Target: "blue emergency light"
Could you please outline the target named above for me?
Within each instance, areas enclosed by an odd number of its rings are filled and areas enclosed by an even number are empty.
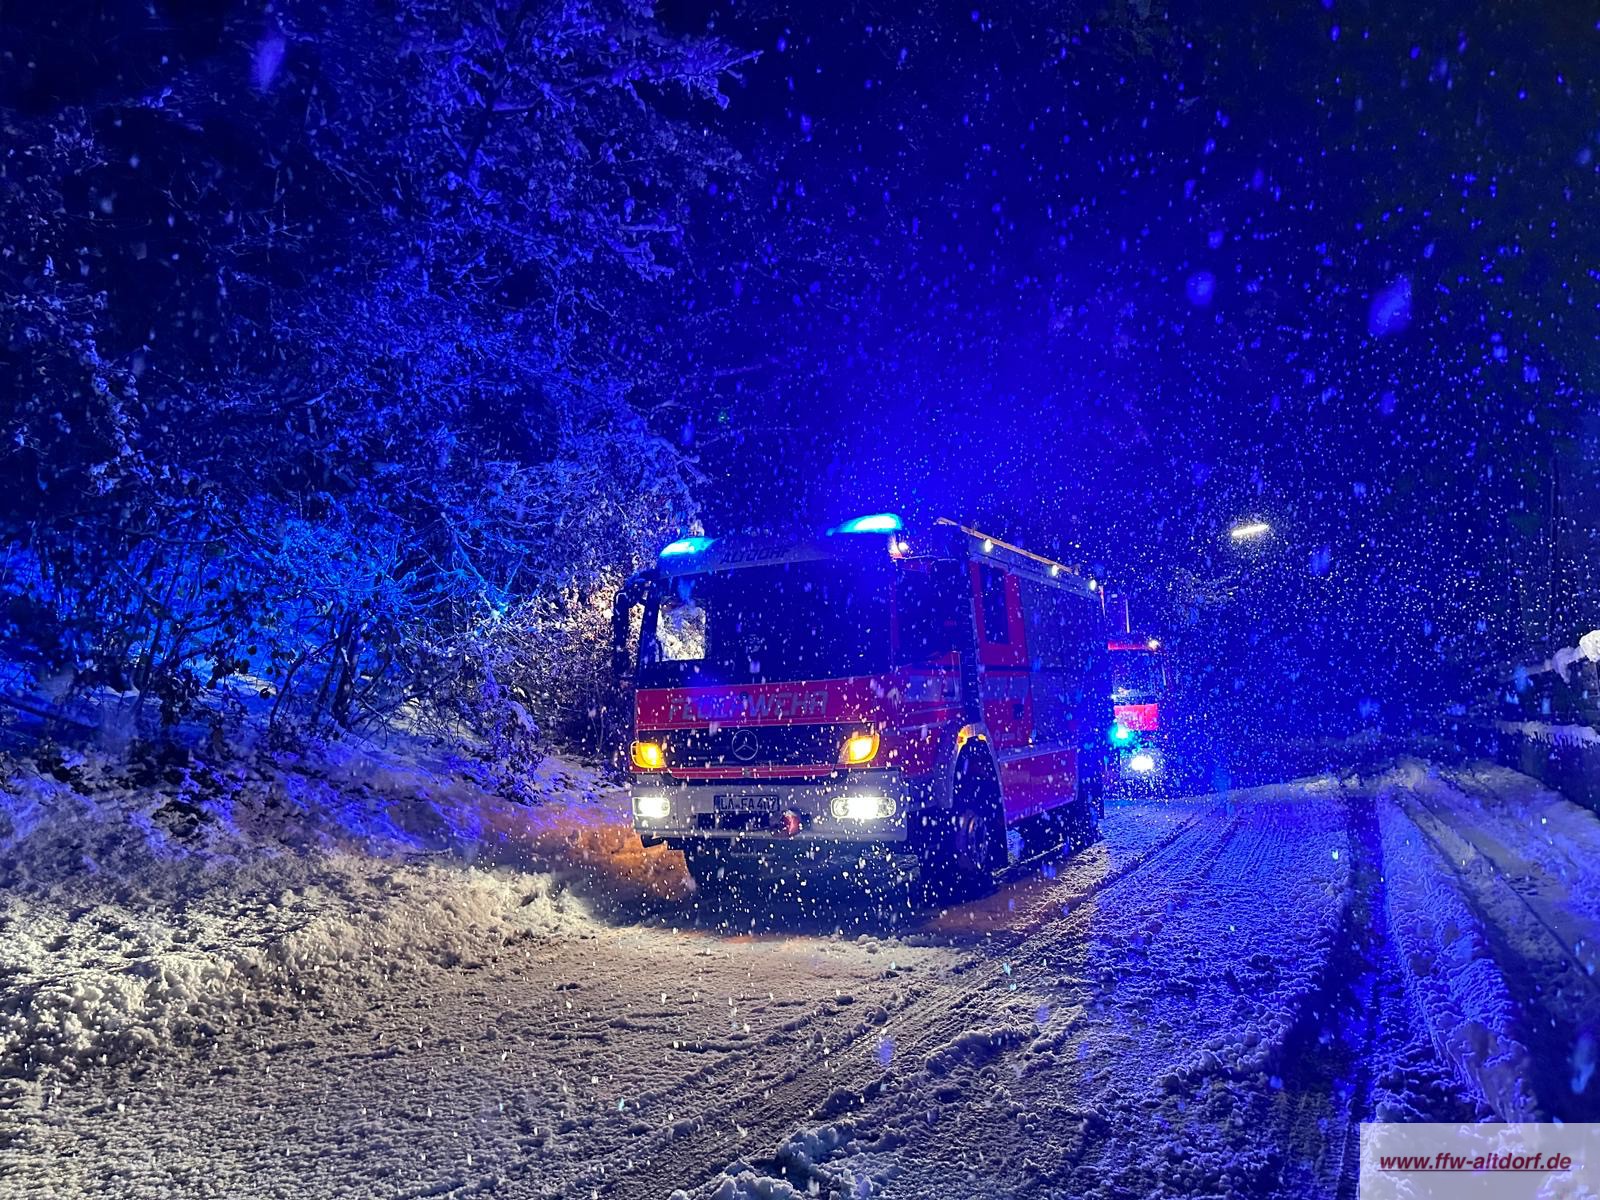
[[[876,513],[851,519],[836,527],[832,532],[837,533],[892,533],[901,531],[904,527],[901,518],[895,513]]]
[[[712,544],[715,539],[707,537],[687,537],[673,541],[661,549],[660,558],[696,554],[702,552]]]

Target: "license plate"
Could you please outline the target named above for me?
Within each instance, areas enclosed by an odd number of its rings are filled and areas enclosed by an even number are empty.
[[[725,793],[713,795],[713,807],[717,813],[776,813],[778,809],[778,797],[774,795],[739,793]]]

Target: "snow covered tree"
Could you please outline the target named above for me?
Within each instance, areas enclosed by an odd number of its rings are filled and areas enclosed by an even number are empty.
[[[276,710],[349,724],[415,698],[500,729],[511,697],[549,726],[562,726],[591,646],[589,613],[634,561],[691,517],[695,468],[635,407],[641,347],[620,353],[615,314],[684,263],[680,197],[713,181],[736,186],[743,167],[695,114],[726,103],[719,87],[745,56],[708,38],[670,36],[637,0],[572,3],[291,3],[267,13],[228,13],[195,37],[149,28],[132,6],[87,27],[109,39],[138,27],[147,71],[60,86],[72,96],[6,95],[6,360],[34,389],[6,388],[6,453],[37,480],[0,513],[13,587],[55,631],[52,663],[145,689],[157,676],[206,682],[248,672],[278,696]],[[54,46],[61,15],[17,19],[16,56]],[[508,656],[504,646],[537,647],[547,637],[565,654]]]

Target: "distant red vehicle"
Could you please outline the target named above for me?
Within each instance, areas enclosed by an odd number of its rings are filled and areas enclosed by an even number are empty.
[[[870,856],[901,860],[924,879],[957,889],[979,885],[1008,860],[1009,833],[1091,837],[1102,808],[1111,689],[1102,604],[1090,581],[1071,568],[946,520],[909,532],[894,514],[872,514],[798,542],[748,536],[682,538],[664,548],[654,569],[635,579],[619,601],[616,629],[622,636],[640,608],[632,755],[634,824],[644,841],[682,849],[696,881],[713,888],[734,873],[826,858],[855,864]]]
[[[1110,634],[1107,642],[1111,665],[1113,716],[1111,739],[1121,773],[1128,779],[1152,785],[1171,770],[1167,758],[1170,712],[1168,678],[1160,639],[1152,634],[1131,631]]]

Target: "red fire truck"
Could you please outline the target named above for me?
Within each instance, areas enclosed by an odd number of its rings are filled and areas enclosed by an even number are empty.
[[[633,666],[636,689],[631,752],[634,823],[644,842],[681,848],[699,885],[713,889],[735,876],[828,857],[863,868],[869,858],[897,862],[942,895],[979,888],[1019,850],[1092,837],[1102,809],[1111,692],[1103,608],[1093,582],[1071,568],[945,519],[912,531],[892,513],[866,515],[800,541],[758,536],[684,537],[663,548],[655,568],[636,576],[618,599],[615,628],[622,665]],[[638,627],[638,659],[629,662],[628,630]]]
[[[1113,716],[1110,741],[1117,755],[1119,771],[1125,781],[1149,788],[1159,785],[1170,771],[1166,753],[1167,745],[1164,708],[1168,693],[1168,680],[1160,639],[1148,633],[1128,631],[1109,634],[1108,643],[1111,665]]]

